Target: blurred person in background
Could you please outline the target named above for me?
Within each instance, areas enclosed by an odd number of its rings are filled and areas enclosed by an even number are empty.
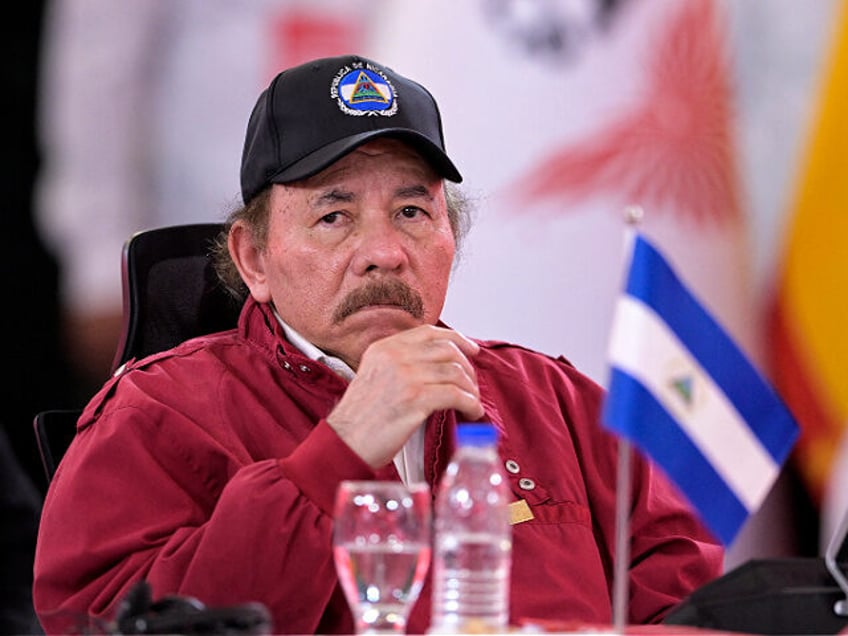
[[[109,374],[121,328],[120,253],[124,242],[135,231],[166,225],[220,220],[220,212],[238,198],[238,160],[244,133],[244,116],[257,94],[278,69],[318,55],[334,54],[362,48],[371,4],[360,0],[287,1],[281,0],[140,0],[122,4],[107,0],[55,0],[47,4],[40,126],[45,158],[38,182],[38,228],[62,266],[61,293],[64,335],[74,363],[84,382],[82,396],[87,399]]]

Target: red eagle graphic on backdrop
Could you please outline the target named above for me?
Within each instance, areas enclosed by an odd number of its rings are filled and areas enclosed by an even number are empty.
[[[571,199],[588,197],[598,191],[617,192],[628,202],[637,202],[652,209],[668,211],[700,226],[740,219],[740,213],[732,132],[731,93],[728,62],[712,0],[688,0],[680,3],[677,14],[662,24],[663,32],[650,36],[655,42],[646,61],[646,90],[640,102],[604,128],[576,145],[566,146],[543,158],[510,188],[525,202],[546,199]]]

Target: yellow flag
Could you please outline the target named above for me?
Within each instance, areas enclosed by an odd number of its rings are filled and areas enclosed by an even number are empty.
[[[848,14],[843,7],[823,88],[789,221],[782,269],[778,283],[770,344],[775,385],[800,423],[802,432],[795,451],[794,460],[814,502],[819,504],[848,418],[848,169],[846,161],[848,146]]]

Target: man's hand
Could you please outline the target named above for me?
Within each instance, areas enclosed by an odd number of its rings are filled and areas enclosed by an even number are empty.
[[[434,411],[452,409],[459,411],[470,420],[478,419],[484,412],[480,402],[476,374],[468,359],[479,351],[478,345],[455,331],[429,325],[425,325],[384,338],[371,344],[363,355],[355,377],[340,401],[326,419],[346,443],[372,467],[379,468],[391,461],[417,427]]]

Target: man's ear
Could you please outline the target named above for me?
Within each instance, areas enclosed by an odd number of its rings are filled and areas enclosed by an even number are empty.
[[[243,221],[237,221],[232,224],[228,237],[228,248],[232,259],[254,299],[260,302],[271,302],[271,294],[266,275],[264,251],[256,246],[252,233]]]

